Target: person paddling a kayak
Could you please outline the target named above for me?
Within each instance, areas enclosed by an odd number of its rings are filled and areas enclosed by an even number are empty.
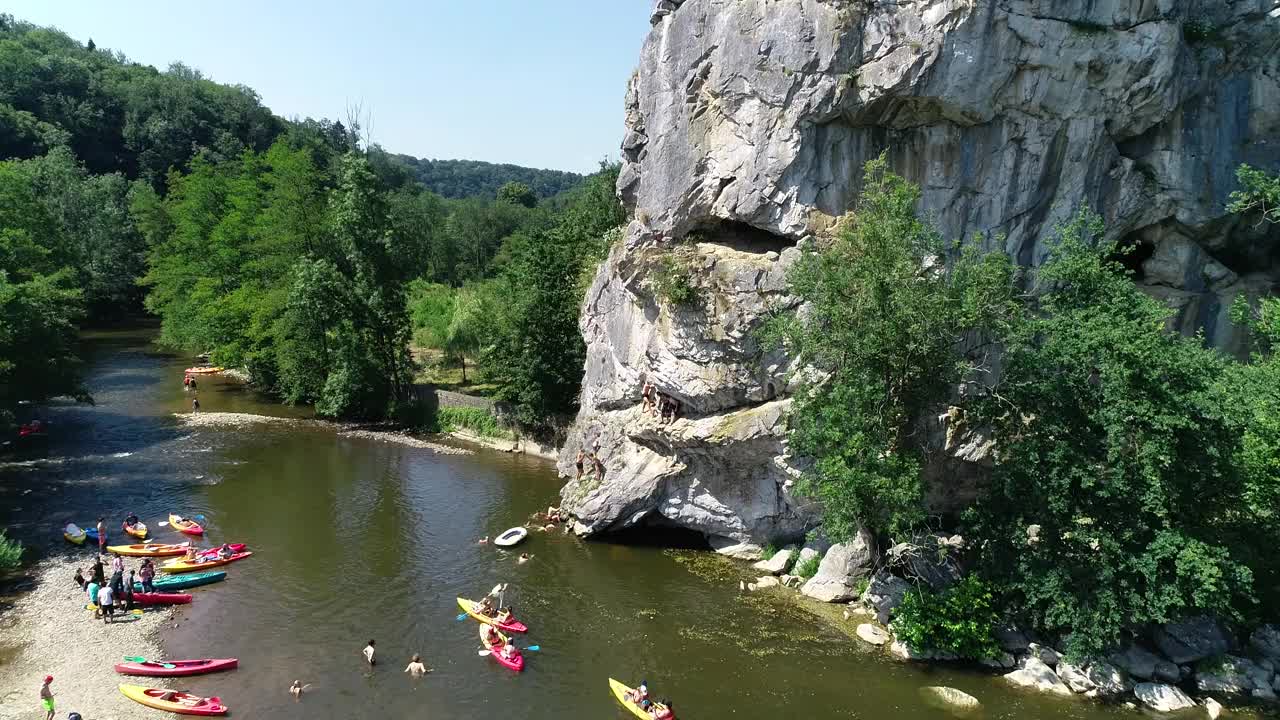
[[[648,689],[646,680],[642,680],[639,686],[626,693],[626,699],[638,705],[643,709],[647,709],[650,703]]]
[[[650,716],[656,720],[674,720],[673,705],[669,699],[664,699],[661,703],[652,705],[649,709]]]
[[[504,643],[497,629],[491,625],[482,623],[479,630],[482,643],[487,647],[498,646]]]

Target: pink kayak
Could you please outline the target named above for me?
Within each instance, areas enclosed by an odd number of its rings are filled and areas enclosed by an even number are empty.
[[[145,605],[157,605],[190,604],[193,598],[191,594],[182,593],[142,592],[135,592],[133,595],[133,600],[136,604]]]
[[[234,658],[218,659],[179,660],[165,661],[133,661],[114,664],[114,668],[117,673],[129,675],[175,677],[201,674],[233,669],[238,666],[238,660]],[[170,664],[174,667],[164,667]]]
[[[206,558],[216,556],[221,548],[221,546],[217,546],[201,550],[197,554],[197,558]],[[244,551],[247,547],[247,543],[229,543],[228,546],[233,553],[239,553]]]

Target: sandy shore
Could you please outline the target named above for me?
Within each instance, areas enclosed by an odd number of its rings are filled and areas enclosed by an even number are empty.
[[[141,682],[149,686],[164,686],[164,679],[129,679],[114,672],[113,665],[125,656],[162,657],[158,637],[162,627],[173,622],[171,610],[147,610],[139,621],[104,623],[83,608],[88,600],[72,580],[76,567],[89,568],[89,554],[76,560],[56,559],[45,561],[30,571],[37,581],[33,590],[0,599],[0,666],[0,720],[43,720],[45,714],[39,700],[39,688],[45,675],[54,675],[55,718],[66,718],[69,712],[76,711],[91,720],[123,720],[153,713],[121,695],[116,687],[122,682]],[[126,568],[135,568],[139,561],[130,558]]]
[[[328,427],[335,429],[339,436],[399,444],[427,450],[446,455],[469,455],[474,453],[470,450],[424,440],[402,430],[372,430],[319,420],[300,419],[241,413],[209,412],[189,413],[173,413],[187,427],[221,427],[241,428],[257,424]]]

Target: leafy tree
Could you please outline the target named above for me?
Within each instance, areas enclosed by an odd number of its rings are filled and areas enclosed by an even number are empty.
[[[538,198],[549,198],[570,190],[584,180],[580,174],[551,170],[542,170],[507,164],[498,164],[466,160],[435,160],[421,159],[399,154],[396,158],[410,168],[416,180],[429,190],[445,198],[458,199],[471,197],[487,199],[494,199],[502,186],[510,182],[519,182],[529,187]]]
[[[1235,463],[1245,422],[1230,389],[1220,382],[1229,371],[1229,360],[1192,339],[1164,331],[1170,310],[1138,290],[1115,260],[1115,244],[1102,239],[1101,220],[1086,211],[1059,231],[1059,241],[1038,274],[1041,289],[1033,314],[1006,334],[1003,373],[976,410],[976,417],[992,425],[1000,444],[991,488],[972,515],[984,571],[1036,626],[1053,633],[1069,633],[1069,650],[1084,655],[1102,652],[1132,629],[1205,610],[1234,618],[1249,601],[1253,574],[1227,539],[1249,505],[1249,485]],[[1034,540],[1028,538],[1027,526],[1041,527]]]
[[[1228,208],[1232,213],[1247,213],[1256,212],[1260,214],[1262,219],[1271,223],[1280,223],[1280,177],[1270,175],[1246,164],[1237,168],[1237,178],[1242,188],[1232,192],[1230,196],[1231,203]]]
[[[795,450],[815,460],[801,487],[823,501],[825,530],[835,537],[849,537],[860,527],[903,534],[923,520],[921,473],[923,451],[918,422],[926,410],[948,396],[952,385],[981,367],[984,355],[963,352],[969,333],[998,331],[1016,312],[1010,262],[998,252],[981,257],[972,245],[947,268],[943,265],[944,244],[935,230],[915,213],[919,189],[890,172],[883,156],[866,164],[864,188],[855,209],[832,239],[806,251],[790,272],[791,291],[807,305],[805,316],[782,315],[770,327],[769,336],[787,346],[799,365],[802,382],[791,413],[790,443]]]
[[[500,187],[497,192],[497,200],[500,202],[532,208],[537,205],[538,199],[536,195],[528,185],[517,181],[509,181]]]

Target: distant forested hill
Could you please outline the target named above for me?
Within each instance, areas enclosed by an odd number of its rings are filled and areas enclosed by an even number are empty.
[[[479,161],[463,160],[427,160],[404,155],[395,156],[411,168],[416,179],[433,192],[447,198],[479,197],[493,199],[502,185],[513,181],[523,183],[531,188],[540,199],[555,196],[580,184],[585,177],[575,173],[553,170],[536,169],[509,164],[497,164]]]

